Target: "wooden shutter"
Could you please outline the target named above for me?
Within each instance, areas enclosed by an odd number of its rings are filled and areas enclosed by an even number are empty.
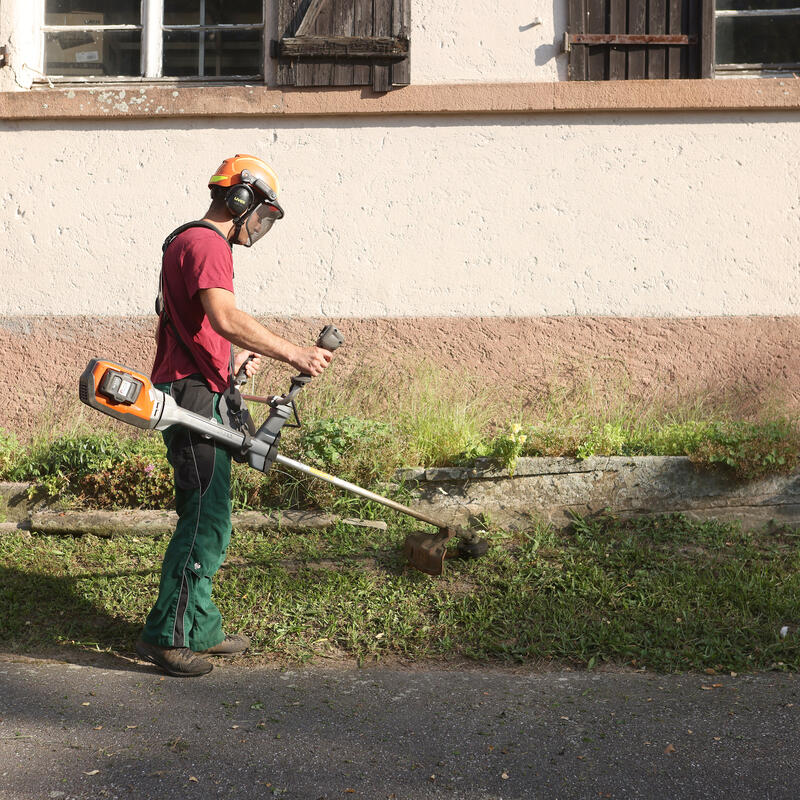
[[[570,21],[565,43],[569,56],[569,79],[574,80],[614,80],[688,78],[700,78],[702,68],[701,47],[703,40],[700,28],[703,0],[569,0]]]
[[[279,85],[310,86],[351,86],[372,85],[376,91],[388,91],[392,86],[407,85],[410,81],[409,54],[410,0],[278,0],[278,39],[273,45],[273,55],[278,58],[277,80]]]

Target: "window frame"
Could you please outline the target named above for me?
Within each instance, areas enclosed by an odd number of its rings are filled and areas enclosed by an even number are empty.
[[[737,10],[716,8],[716,0],[706,0],[713,10],[712,29],[712,46],[713,52],[712,77],[716,76],[717,72],[721,73],[720,77],[743,76],[783,77],[800,70],[800,56],[796,62],[763,64],[751,63],[718,63],[716,59],[716,22],[722,18],[738,18],[738,19],[791,16],[800,18],[800,0],[794,0],[799,4],[792,8],[764,9],[745,9]]]
[[[37,35],[36,40],[37,54],[35,60],[37,77],[34,82],[38,84],[133,84],[145,82],[224,84],[237,83],[267,83],[268,32],[269,25],[267,0],[261,0],[262,20],[260,24],[249,23],[214,25],[165,25],[163,21],[164,11],[164,0],[140,0],[140,24],[84,26],[55,26],[45,24],[46,0],[36,0]],[[219,76],[196,75],[186,76],[163,75],[163,44],[166,31],[196,31],[202,34],[211,31],[240,31],[245,30],[261,30],[261,74],[238,74]],[[119,75],[89,76],[67,75],[47,75],[45,60],[45,38],[48,33],[75,31],[113,31],[118,30],[141,30],[140,76]],[[202,45],[198,44],[201,56],[198,61],[202,68]],[[205,0],[200,0],[202,10]]]

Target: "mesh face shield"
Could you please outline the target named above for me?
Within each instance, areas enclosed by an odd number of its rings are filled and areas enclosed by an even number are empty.
[[[278,205],[267,202],[259,205],[248,214],[243,226],[248,235],[248,239],[244,246],[250,247],[267,233],[268,233],[276,220],[281,219],[284,215],[283,211]]]

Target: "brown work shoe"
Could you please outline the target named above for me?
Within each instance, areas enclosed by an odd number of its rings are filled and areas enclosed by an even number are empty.
[[[237,634],[235,635],[226,635],[222,642],[208,649],[197,653],[204,655],[233,655],[241,653],[248,649],[250,642],[248,636]]]
[[[151,662],[170,675],[180,677],[194,677],[204,675],[213,670],[213,665],[205,659],[200,658],[188,648],[168,647],[159,646],[139,639],[135,647],[137,653],[143,660]]]

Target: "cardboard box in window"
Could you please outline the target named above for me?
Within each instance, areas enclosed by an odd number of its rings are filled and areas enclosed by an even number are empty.
[[[50,75],[102,75],[106,72],[103,67],[103,31],[89,30],[71,30],[46,33],[46,72]],[[103,14],[95,12],[75,12],[71,13],[47,14],[47,25],[81,26],[86,27],[105,24]]]
[[[79,26],[84,27],[104,25],[104,13],[84,11],[82,12],[60,13],[46,13],[46,26]]]

